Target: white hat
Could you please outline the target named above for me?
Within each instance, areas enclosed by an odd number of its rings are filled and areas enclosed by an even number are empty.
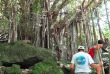
[[[78,46],[78,49],[83,49],[84,50],[85,49],[84,46]]]

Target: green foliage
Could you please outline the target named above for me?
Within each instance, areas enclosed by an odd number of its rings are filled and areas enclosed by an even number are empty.
[[[92,68],[91,67],[91,72],[92,74],[96,74],[96,70]]]
[[[42,62],[35,64],[33,72],[33,74],[64,74],[62,70],[61,71],[60,67],[57,66],[57,64],[53,59],[49,58],[47,59],[46,59]]]
[[[5,18],[0,18],[1,19],[0,24],[1,22],[1,29],[4,29],[8,27],[8,20]]]
[[[106,27],[103,29],[104,34],[106,38],[110,39],[109,27],[108,26],[104,26]],[[107,25],[108,25],[108,24],[107,23]]]
[[[6,67],[4,68],[5,74],[22,74],[22,71],[20,70],[20,66],[15,64],[13,64],[12,67]]]
[[[1,60],[7,62],[12,62],[15,58],[17,62],[18,61],[23,60],[23,58],[26,59],[28,57],[30,57],[28,56],[34,53],[30,50],[35,48],[31,46],[20,41],[18,42],[14,42],[10,44],[2,44],[1,47],[0,51],[1,55],[2,58],[0,58]],[[26,50],[27,48],[27,52],[26,52],[25,53]],[[29,54],[27,55],[24,54],[28,54],[27,53]],[[31,52],[31,53],[28,53],[29,52]]]
[[[38,12],[42,13],[42,9],[41,8],[43,1],[44,0],[34,0],[36,1],[32,6],[35,10],[36,12],[40,11]]]

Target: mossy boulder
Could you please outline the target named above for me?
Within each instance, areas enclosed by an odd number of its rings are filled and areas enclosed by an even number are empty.
[[[0,66],[2,66],[2,62],[0,60]]]
[[[43,60],[46,58],[50,57],[55,58],[56,56],[56,55],[55,51],[51,50],[52,49],[47,49],[33,46],[24,42],[20,41],[15,41],[17,42],[13,42],[9,44],[8,43],[2,44],[0,44],[0,61],[4,64],[2,65],[7,65],[18,64],[22,66],[23,67],[28,67],[34,65],[34,64]]]
[[[35,64],[34,69],[32,72],[32,74],[64,74],[64,72],[62,70],[52,58],[47,58],[49,59],[46,59],[43,61],[39,63]]]
[[[22,74],[22,72],[19,65],[13,64],[12,67],[3,67],[4,73],[5,74]]]

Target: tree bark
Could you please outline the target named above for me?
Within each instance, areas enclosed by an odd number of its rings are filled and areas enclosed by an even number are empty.
[[[88,10],[83,8],[82,8],[81,12],[82,10],[82,16],[83,28],[85,36],[85,44],[87,47],[88,50],[90,47],[90,42],[89,36],[88,32],[89,34],[88,29],[89,26],[87,22],[89,21],[87,21],[88,19]],[[87,49],[86,51],[88,51]]]
[[[93,42],[97,43],[96,35],[95,26],[93,18],[93,13],[90,9],[91,14],[92,24],[93,29],[94,41]]]
[[[80,33],[80,45],[83,45],[82,34],[82,23],[79,23],[79,27]]]
[[[16,15],[16,11],[14,6],[12,2],[11,5],[11,13],[9,21],[9,36],[8,43],[9,43],[13,41],[17,41],[17,21],[16,17],[17,19]]]
[[[98,8],[94,11],[96,11],[97,20],[97,24],[99,29],[99,33],[100,39],[104,39],[102,38],[102,34],[100,25],[99,20],[100,22],[99,17],[98,13],[99,15]]]
[[[110,31],[110,24],[109,17],[107,9],[107,5],[106,2],[108,1],[104,0],[105,7],[107,19],[108,24],[109,28],[109,33]]]
[[[77,34],[76,23],[72,23],[71,30],[71,53],[72,55],[76,53],[77,51]]]

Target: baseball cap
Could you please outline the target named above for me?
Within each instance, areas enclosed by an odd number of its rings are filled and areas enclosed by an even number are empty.
[[[98,44],[103,44],[105,42],[102,40],[98,40]]]
[[[78,49],[83,49],[84,50],[85,49],[84,46],[78,46]]]

